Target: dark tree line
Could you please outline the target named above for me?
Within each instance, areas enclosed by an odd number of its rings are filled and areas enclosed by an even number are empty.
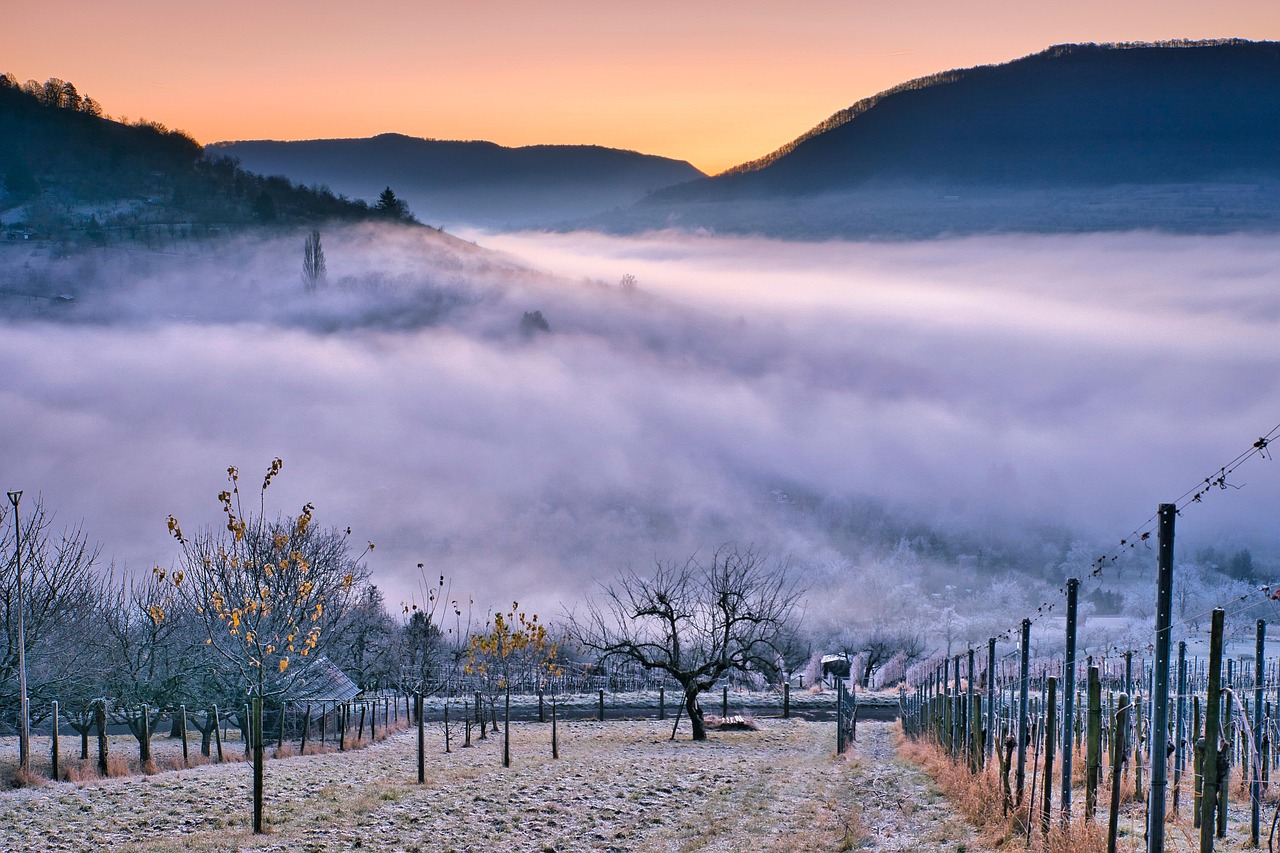
[[[412,223],[417,221],[388,187],[375,205],[334,194],[327,186],[301,186],[279,176],[261,176],[242,169],[235,158],[209,154],[188,134],[145,119],[132,122],[110,120],[96,101],[80,94],[73,83],[57,79],[21,84],[10,74],[1,74],[0,89],[0,206],[37,200],[45,216],[36,226],[51,236],[85,235],[100,243],[109,238],[132,239],[143,226],[159,224],[224,228],[275,223],[289,225],[327,221],[389,220]],[[107,203],[132,200],[139,211],[84,223],[69,211],[76,205]]]

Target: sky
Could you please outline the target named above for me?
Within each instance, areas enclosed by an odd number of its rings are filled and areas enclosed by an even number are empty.
[[[144,118],[184,130],[203,143],[226,140],[361,137],[387,132],[442,139],[484,139],[504,144],[598,144],[687,160],[711,173],[769,153],[845,106],[906,80],[952,68],[1007,61],[1059,43],[1235,37],[1280,40],[1280,5],[1272,0],[1125,0],[1081,0],[1028,3],[1023,0],[912,0],[872,3],[861,0],[653,0],[644,4],[576,0],[478,0],[472,3],[424,3],[417,0],[222,2],[215,6],[169,0],[53,0],[9,5],[0,32],[0,69],[24,80],[56,77],[73,82],[115,117]]]

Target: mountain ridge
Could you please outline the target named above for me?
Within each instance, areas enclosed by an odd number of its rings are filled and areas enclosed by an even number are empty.
[[[357,197],[390,185],[425,221],[460,220],[473,224],[493,226],[548,224],[556,219],[573,219],[631,204],[657,188],[705,176],[685,161],[590,144],[572,145],[545,144],[511,147],[485,140],[439,140],[388,132],[371,137],[300,140],[244,140],[210,143],[205,149],[235,157],[250,170],[283,175],[304,184],[322,184]]]

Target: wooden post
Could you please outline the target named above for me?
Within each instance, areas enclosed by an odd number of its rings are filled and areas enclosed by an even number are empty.
[[[659,692],[659,705],[658,718],[660,721],[665,720],[665,687],[660,685]],[[788,694],[784,692],[784,710],[786,707],[787,698]]]
[[[598,721],[604,721],[605,715],[604,690],[600,688],[598,698]]]
[[[337,721],[338,729],[339,751],[345,751],[346,741],[346,733],[348,725],[348,703],[343,702],[338,707],[338,719]]]
[[[1164,853],[1165,832],[1169,688],[1174,531],[1177,506],[1167,503],[1159,505],[1157,598],[1155,632],[1155,649],[1152,678],[1150,738],[1151,775],[1147,833],[1149,853]]]
[[[55,699],[52,703],[51,738],[51,779],[58,782],[59,776],[59,708],[58,703]]]
[[[510,752],[510,684],[508,681],[505,692],[504,717],[503,757],[503,766],[508,769],[511,763]]]
[[[250,724],[253,754],[253,834],[264,834],[263,815],[263,800],[264,788],[263,784],[264,768],[262,697],[256,694],[252,700],[252,712]]]
[[[449,705],[448,698],[446,695],[443,710],[443,722],[445,742],[445,750],[446,754],[451,753],[451,737],[449,715]]]
[[[487,739],[486,726],[484,718],[483,703],[483,697],[480,691],[476,691],[475,698],[475,707],[476,721],[479,725],[479,739],[483,740]]]
[[[220,724],[218,707],[215,703],[212,710],[214,721],[214,731],[217,759],[218,763],[222,763],[224,757],[221,733],[219,725]]]
[[[356,744],[359,745],[363,738],[365,722],[366,712],[368,708],[368,703],[361,703]]]
[[[1146,753],[1144,748],[1145,734],[1142,694],[1138,692],[1133,698],[1135,719],[1133,725],[1134,740],[1133,745],[1134,749],[1133,754],[1135,785],[1135,799],[1141,801],[1143,797],[1143,776],[1144,758]]]
[[[189,767],[189,753],[188,730],[188,725],[186,705],[182,704],[180,708],[181,725],[180,726],[182,742],[182,751],[184,767]]]
[[[992,757],[995,745],[996,681],[996,637],[988,640],[988,658],[986,675],[987,683],[987,714],[984,728],[985,754],[988,760]]]
[[[1124,754],[1125,739],[1120,733],[1126,731],[1128,723],[1129,699],[1128,694],[1120,694],[1119,707],[1116,713],[1113,730],[1116,734],[1112,737],[1111,774],[1111,787],[1108,829],[1108,844],[1107,853],[1116,853],[1117,847],[1118,823],[1121,789],[1121,777]]]
[[[464,748],[471,748],[471,738],[472,716],[469,709],[468,700],[464,698]]]
[[[1098,666],[1090,666],[1088,670],[1088,697],[1086,751],[1086,788],[1085,815],[1086,821],[1092,821],[1096,812],[1098,787],[1101,773],[1101,726],[1102,720],[1101,697],[1101,687]]]
[[[1216,608],[1212,613],[1209,667],[1205,711],[1204,748],[1202,762],[1202,788],[1200,820],[1200,853],[1213,853],[1219,781],[1218,766],[1218,735],[1220,720],[1224,614],[1223,608]]]
[[[1197,694],[1193,699],[1193,726],[1191,736],[1194,740],[1193,756],[1193,828],[1199,828],[1202,812],[1203,769],[1203,757],[1205,746],[1205,742],[1201,732],[1201,711],[1200,698]]]
[[[1046,718],[1044,735],[1045,741],[1044,783],[1041,822],[1042,834],[1048,835],[1051,817],[1052,794],[1057,728],[1057,693],[1058,679],[1050,676],[1047,681]]]
[[[789,719],[790,715],[790,688],[789,681],[785,681],[783,684],[783,710],[782,715],[783,719]],[[664,719],[663,715],[660,715],[659,719]]]
[[[543,689],[540,685],[537,691],[538,709],[538,721],[541,723],[545,722]]]
[[[728,703],[727,699],[728,689],[727,684],[722,687],[722,712],[721,716],[722,720],[728,719]]]
[[[423,696],[420,691],[415,694],[415,706],[417,722],[417,776],[419,784],[425,784],[425,730],[423,708]]]
[[[1233,749],[1235,745],[1233,706],[1234,693],[1228,690],[1225,694],[1225,717],[1226,741],[1218,752],[1218,791],[1217,838],[1224,839],[1226,835],[1228,815],[1229,786],[1229,774]]]
[[[1076,646],[1079,580],[1074,577],[1067,580],[1066,651],[1064,666],[1062,769],[1061,798],[1061,820],[1064,826],[1070,825],[1072,800],[1073,726],[1075,718],[1075,694]]]
[[[299,753],[304,756],[310,727],[312,708],[311,703],[308,703],[305,710],[300,739],[300,744]]]
[[[1025,782],[1025,772],[1026,750],[1029,734],[1028,700],[1029,684],[1029,646],[1031,621],[1023,618],[1021,625],[1021,639],[1018,708],[1019,719],[1017,729],[1017,766],[1015,778],[1016,788],[1015,804],[1021,807]]]
[[[320,740],[322,749],[326,744],[326,734],[328,713],[325,703],[322,702],[321,708],[320,725]]]
[[[551,698],[552,712],[552,751],[553,759],[558,759],[559,755],[558,750],[557,710],[557,703],[554,691]]]
[[[106,700],[100,699],[95,704],[95,712],[98,747],[98,766],[100,775],[104,777],[108,775],[108,744],[106,730]]]

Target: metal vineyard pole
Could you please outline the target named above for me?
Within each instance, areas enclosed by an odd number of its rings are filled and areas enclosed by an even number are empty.
[[[1061,818],[1064,825],[1069,825],[1071,813],[1073,741],[1073,723],[1075,716],[1075,699],[1076,639],[1078,592],[1079,580],[1071,577],[1067,582],[1066,649],[1063,700],[1063,729]]]
[[[1170,650],[1174,531],[1177,509],[1175,504],[1160,504],[1158,511],[1158,562],[1155,655],[1152,682],[1150,737],[1151,776],[1149,790],[1147,844],[1148,853],[1164,853],[1165,831]]]

